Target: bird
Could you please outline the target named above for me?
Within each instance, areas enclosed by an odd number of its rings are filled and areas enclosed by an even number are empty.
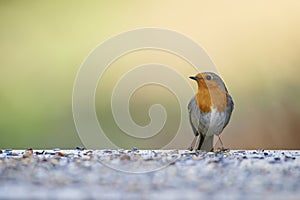
[[[220,138],[220,135],[229,122],[231,117],[232,112],[234,108],[234,104],[233,100],[226,87],[223,81],[216,73],[210,72],[202,72],[188,78],[196,81],[198,88],[197,93],[193,96],[188,105],[189,119],[194,135],[195,136],[189,149],[190,150],[194,150],[213,151],[213,139],[214,135],[218,136],[222,146],[222,149],[224,149],[223,144]],[[195,148],[195,144],[198,138],[199,136],[199,140],[197,148]]]

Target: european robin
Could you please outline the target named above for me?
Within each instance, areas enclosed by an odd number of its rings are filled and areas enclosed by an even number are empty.
[[[190,150],[193,150],[198,137],[199,137],[199,141],[196,150],[213,151],[213,139],[214,135],[218,136],[220,140],[220,135],[228,123],[230,119],[234,106],[232,98],[228,92],[227,88],[222,80],[217,74],[210,72],[204,72],[198,74],[194,76],[189,77],[197,82],[198,86],[198,90],[196,94],[192,98],[188,105],[189,117],[192,128],[195,136],[193,140],[191,145]],[[223,144],[221,140],[222,147],[223,149]]]

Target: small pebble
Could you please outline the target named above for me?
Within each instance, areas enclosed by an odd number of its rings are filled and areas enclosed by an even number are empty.
[[[39,160],[42,162],[48,162],[48,159],[44,157]]]
[[[136,152],[139,150],[137,149],[139,148],[133,147],[131,151]]]
[[[192,158],[194,160],[202,160],[204,158],[200,157],[199,157],[195,155],[193,155]]]
[[[66,154],[63,152],[56,152],[55,155],[57,156],[64,157]]]
[[[54,158],[51,158],[50,161],[50,163],[54,165],[58,165],[59,164],[59,160]]]
[[[46,152],[44,150],[42,151],[36,151],[35,154],[38,155],[42,155]]]
[[[12,151],[9,152],[5,154],[8,156],[19,156],[19,154]]]
[[[76,150],[81,151],[85,150],[85,148],[83,147],[76,147]]]
[[[153,153],[155,158],[156,157],[157,157],[158,154],[155,152],[157,151],[151,150],[151,153]]]
[[[262,156],[254,156],[251,158],[256,159],[264,159],[264,157]]]
[[[83,155],[88,155],[89,156],[93,154],[93,151],[91,150],[84,152]]]
[[[28,148],[27,150],[26,148],[24,155],[23,153],[23,158],[28,158],[32,156],[33,155],[33,151],[32,148]]]
[[[33,154],[33,149],[32,148],[28,148],[24,151],[29,153],[32,154]]]
[[[127,154],[123,154],[120,156],[120,160],[130,160],[130,156],[127,155]]]
[[[30,158],[25,158],[25,159],[22,159],[22,163],[23,165],[28,165],[30,163]],[[24,157],[23,157],[24,158]]]
[[[284,161],[285,159],[285,161],[290,160],[295,160],[296,158],[291,156],[285,155]]]
[[[51,152],[47,151],[44,153],[50,155],[55,155],[55,152]]]
[[[212,152],[208,152],[205,154],[210,155],[214,155],[216,153]]]
[[[150,161],[155,160],[151,157],[146,157],[148,158],[144,158],[144,161]]]
[[[218,163],[222,160],[221,159],[216,157],[217,158],[213,158],[206,161],[206,163]]]
[[[176,160],[172,161],[168,164],[170,165],[172,165],[176,164]]]

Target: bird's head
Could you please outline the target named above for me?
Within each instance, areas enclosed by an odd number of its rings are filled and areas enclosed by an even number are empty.
[[[188,77],[196,81],[199,89],[203,88],[207,88],[211,89],[219,87],[225,91],[227,92],[227,90],[224,83],[220,77],[216,74],[212,72],[205,72],[197,74],[194,76],[193,76]]]

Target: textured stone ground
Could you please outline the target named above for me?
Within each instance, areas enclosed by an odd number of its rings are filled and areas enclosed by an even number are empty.
[[[245,151],[231,151],[215,153],[194,152],[173,150],[98,150],[92,151],[79,149],[73,150],[0,150],[0,199],[206,199],[296,199],[300,199],[300,151],[275,151],[271,150]]]

